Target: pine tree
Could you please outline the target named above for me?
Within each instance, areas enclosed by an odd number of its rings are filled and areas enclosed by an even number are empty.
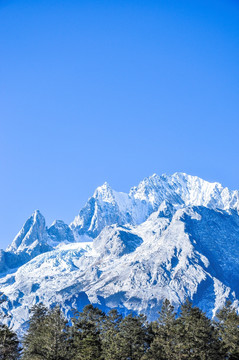
[[[68,337],[67,330],[66,321],[63,315],[59,306],[57,306],[50,310],[45,320],[45,324],[44,329],[45,333],[44,335],[45,341],[44,346],[46,350],[46,360],[68,360],[68,352],[67,335]]]
[[[1,323],[0,324],[0,360],[15,360],[19,359],[21,350],[20,347],[19,343],[18,338],[15,332],[11,330],[8,326]],[[5,298],[2,292],[0,292],[0,304],[4,303],[6,299]],[[2,314],[1,315],[2,317],[6,317]]]
[[[117,337],[119,333],[119,327],[122,320],[122,315],[119,314],[117,310],[113,309],[114,310],[110,310],[106,317],[101,333],[102,347],[102,352],[104,360],[121,360],[120,355],[117,351]]]
[[[102,330],[105,319],[105,313],[100,310],[92,305],[88,305],[84,307],[83,312],[76,312],[75,318],[71,320],[73,321],[72,337],[72,360],[97,360],[102,359],[102,343],[100,335]]]
[[[231,360],[235,360],[239,359],[239,316],[236,311],[232,306],[232,303],[228,300],[224,307],[220,309],[216,316],[215,325],[219,332],[220,337],[222,341],[226,354],[226,358]]]
[[[135,316],[130,314],[124,318],[119,324],[118,333],[115,337],[115,343],[114,347],[117,355],[116,359],[139,360],[142,358],[149,346],[149,337],[148,324],[146,323],[146,319],[143,315]]]
[[[190,303],[187,299],[186,303],[181,306],[181,312],[180,316],[177,320],[176,328],[177,330],[177,343],[175,349],[177,354],[177,359],[214,360],[224,359],[224,357],[217,331],[214,327],[210,319],[197,307],[193,307],[191,301]]]
[[[45,325],[45,321],[47,316],[48,310],[44,305],[40,303],[40,304],[36,305],[31,308],[30,313],[29,327],[28,331],[25,335],[23,341],[23,360],[38,360],[45,359],[46,353],[45,348],[43,348],[45,331],[44,329]]]
[[[175,352],[176,350],[177,335],[176,330],[176,322],[174,308],[167,299],[163,303],[159,316],[158,321],[153,322],[152,325],[153,336],[153,340],[146,354],[145,359],[154,360],[172,360],[176,359],[177,355]]]
[[[68,356],[67,337],[67,333],[66,322],[58,305],[54,309],[48,310],[44,305],[40,304],[33,307],[31,311],[32,315],[30,319],[29,329],[27,333],[24,338],[23,344],[24,344],[23,360],[67,360]]]
[[[1,323],[0,328],[0,360],[15,360],[19,359],[20,355],[20,349],[19,342],[17,336],[7,325],[2,325]]]

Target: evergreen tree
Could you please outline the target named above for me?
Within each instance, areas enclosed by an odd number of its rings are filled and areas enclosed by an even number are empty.
[[[45,342],[44,346],[46,350],[46,360],[68,360],[68,352],[67,335],[68,337],[67,330],[66,321],[63,315],[59,306],[57,306],[50,310],[45,320],[45,327],[44,325],[45,335],[44,333]]]
[[[217,312],[217,320],[215,321],[215,325],[219,332],[220,337],[222,341],[226,354],[226,358],[231,360],[235,360],[239,359],[239,316],[236,311],[232,306],[231,302],[229,300],[224,307]]]
[[[177,331],[176,322],[174,308],[167,299],[163,303],[159,316],[158,321],[153,322],[152,325],[153,336],[153,340],[146,354],[145,359],[154,360],[173,360],[177,358],[177,354],[175,353],[176,349],[177,337]]]
[[[198,308],[193,306],[189,301],[182,305],[180,313],[177,318],[173,307],[168,300],[165,300],[160,311],[158,320],[150,324],[146,323],[146,317],[129,315],[124,318],[115,310],[111,310],[107,315],[99,309],[91,305],[86,306],[82,312],[76,312],[76,316],[72,320],[72,326],[69,328],[59,306],[49,310],[41,304],[32,307],[29,323],[29,329],[23,340],[24,350],[22,360],[227,360],[239,360],[239,316],[229,301],[218,313],[217,319],[214,323]],[[19,344],[16,334],[5,325],[0,325],[0,360],[19,360]]]
[[[0,360],[15,360],[19,359],[21,350],[20,347],[18,339],[16,333],[11,330],[8,326],[1,323],[0,324]],[[6,300],[2,292],[0,292],[0,304],[2,304]],[[0,316],[4,317],[1,313]]]
[[[180,317],[177,320],[176,328],[177,330],[177,342],[175,348],[177,356],[176,359],[215,360],[224,359],[224,356],[219,339],[217,330],[214,327],[210,319],[197,307],[192,307],[192,303],[187,300],[185,304],[182,305]]]
[[[49,310],[41,304],[40,304],[33,307],[31,311],[32,315],[30,319],[29,329],[23,340],[24,347],[23,360],[66,360],[68,357],[67,337],[67,333],[66,322],[60,310],[59,306],[57,306],[53,309]]]
[[[150,339],[149,334],[148,324],[146,324],[146,318],[142,315],[138,316],[134,316],[130,314],[119,323],[118,332],[114,340],[114,348],[117,355],[116,359],[139,360],[142,358],[149,346]]]
[[[16,334],[11,330],[9,328],[7,325],[2,325],[1,323],[0,328],[0,360],[15,360],[19,359],[20,355],[20,348],[18,339]]]
[[[121,360],[120,355],[117,350],[117,338],[120,330],[119,329],[120,324],[122,320],[122,315],[119,314],[117,310],[113,309],[114,310],[110,310],[106,317],[105,322],[104,322],[101,334],[102,346],[102,352],[104,360]]]
[[[72,319],[73,324],[72,335],[72,360],[95,360],[102,359],[102,343],[100,334],[103,328],[103,324],[105,320],[105,313],[100,310],[92,305],[88,305],[84,307],[83,312],[76,312],[76,315],[74,319]]]
[[[48,310],[44,305],[40,303],[40,304],[33,306],[30,312],[29,328],[27,333],[25,335],[23,341],[23,360],[41,360],[45,359],[46,353],[45,348],[43,348],[45,331],[45,321],[47,316]]]

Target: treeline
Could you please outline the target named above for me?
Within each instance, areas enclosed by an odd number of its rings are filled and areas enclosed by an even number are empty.
[[[124,317],[116,310],[112,310],[107,314],[92,305],[87,305],[82,312],[75,312],[69,323],[65,318],[59,306],[49,310],[42,304],[35,305],[31,310],[29,328],[21,342],[22,348],[20,346],[16,334],[5,325],[0,325],[0,360],[15,360],[19,359],[28,360],[178,360],[189,359],[202,360],[239,359],[239,316],[229,301],[218,313],[216,317],[212,322],[198,307],[193,307],[189,301],[182,305],[178,316],[169,301],[165,300],[160,311],[158,320],[149,323],[144,315],[134,316],[130,314]]]

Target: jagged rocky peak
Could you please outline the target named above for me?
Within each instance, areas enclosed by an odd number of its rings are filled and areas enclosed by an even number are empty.
[[[93,196],[91,197],[70,226],[73,230],[76,237],[79,235],[86,234],[94,238],[100,233],[105,226],[116,224],[123,225],[127,224],[136,225],[143,222],[154,212],[158,210],[160,205],[165,201],[169,204],[176,206],[205,206],[211,208],[227,209],[232,208],[239,210],[239,191],[231,191],[227,188],[223,188],[221,184],[217,183],[211,183],[196,176],[186,175],[188,174],[178,172],[172,175],[160,175],[154,174],[140,182],[138,186],[131,188],[129,194],[114,191],[107,182],[97,188]]]
[[[188,175],[184,173],[176,173],[172,175],[168,175],[164,174],[160,176],[156,174],[146,178],[142,181],[141,181],[137,187],[133,187],[130,192],[130,195],[137,199],[144,200],[148,202],[152,205],[154,209],[158,207],[164,200],[174,204],[184,204],[185,200],[186,194],[190,194],[190,188],[188,185],[193,177]],[[197,179],[202,180],[196,177],[194,177]]]
[[[99,236],[95,239],[93,243],[93,247],[100,256],[103,257],[108,256],[106,255],[120,257],[135,251],[136,248],[141,245],[143,241],[142,238],[135,234],[127,228],[122,226],[112,225],[113,226],[108,226],[103,229]]]
[[[104,202],[108,202],[111,203],[115,200],[113,191],[109,184],[106,182],[101,186],[97,187],[97,188],[94,193],[93,197]]]
[[[156,211],[161,203],[165,200],[172,204],[182,205],[185,204],[185,196],[184,192],[187,191],[187,185],[189,176],[184,173],[176,173],[173,175],[168,175],[164,174],[160,176],[156,174],[146,178],[142,181],[141,181],[137,187],[133,187],[130,191],[130,195],[136,199],[149,203],[154,211]]]
[[[176,211],[176,207],[174,207],[171,203],[166,200],[164,200],[160,205],[157,211],[157,213],[159,217],[165,217],[171,219]]]
[[[20,231],[19,232],[16,236],[11,244],[7,249],[8,252],[19,253],[25,251],[33,246],[34,243],[40,243],[45,242],[45,219],[38,209],[37,210],[33,212],[33,213],[27,220]]]
[[[130,194],[135,198],[144,200],[150,202],[155,209],[163,200],[167,200],[173,204],[204,206],[214,208],[226,209],[231,208],[239,209],[239,194],[238,190],[232,191],[216,182],[212,183],[204,180],[196,176],[188,175],[185,173],[177,172],[172,175],[165,175],[159,176],[155,174],[154,175],[144,179],[137,187],[132,188]]]
[[[75,240],[73,232],[69,226],[61,220],[55,220],[52,224],[47,230],[47,233],[50,239],[49,240],[53,242],[58,243],[65,241],[72,242],[76,241]]]
[[[88,200],[86,204],[81,210],[79,214],[70,225],[70,227],[73,231],[76,238],[81,235],[86,234],[93,238],[99,235],[101,231],[105,226],[113,224],[122,224],[127,222],[126,219],[128,215],[126,210],[122,212],[121,205],[125,196],[128,197],[127,195],[122,193],[118,193],[112,190],[108,183],[104,183],[103,185],[97,188],[92,197]]]
[[[161,202],[163,201],[163,198],[159,195],[159,190],[161,186],[161,178],[157,174],[153,174],[152,176],[146,178],[142,181],[140,182],[138,186],[132,187],[130,191],[130,197],[132,197],[141,201],[145,201],[150,203],[153,207],[153,208]]]
[[[217,209],[215,208],[223,209],[227,209],[232,208],[239,209],[239,193],[236,189],[235,191],[230,190],[226,187],[224,188],[220,183],[216,182],[211,183],[200,178],[195,176],[188,175],[184,173],[176,173],[171,176],[173,182],[174,182],[178,189],[177,191],[180,192],[183,200],[186,205],[204,206],[210,208]]]

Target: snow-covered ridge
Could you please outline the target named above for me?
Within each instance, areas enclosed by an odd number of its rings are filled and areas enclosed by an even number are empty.
[[[11,315],[8,321],[17,331],[25,326],[29,316],[29,308],[34,304],[42,302],[49,306],[56,303],[61,303],[67,314],[73,306],[81,310],[83,306],[90,302],[105,310],[116,307],[124,313],[131,311],[147,314],[150,319],[155,318],[164,298],[167,297],[176,307],[188,297],[192,300],[211,316],[229,297],[238,308],[239,288],[239,217],[236,210],[215,210],[204,207],[186,207],[177,209],[165,201],[156,212],[152,213],[146,221],[136,226],[124,226],[114,225],[106,226],[98,236],[92,242],[60,244],[54,250],[38,255],[17,270],[0,278],[0,288],[7,298],[7,302],[2,305],[2,311]]]
[[[217,183],[210,183],[199,178],[176,172],[173,176],[155,175],[145,179],[127,194],[115,191],[106,183],[99,186],[70,226],[57,219],[48,229],[42,214],[38,210],[29,218],[6,251],[0,250],[0,290],[6,297],[7,301],[0,306],[2,311],[12,316],[6,320],[19,332],[27,325],[30,307],[40,301],[48,305],[60,303],[67,314],[73,306],[79,310],[90,301],[105,310],[116,307],[123,312],[133,311],[146,313],[151,320],[155,318],[164,298],[167,297],[176,307],[188,297],[211,316],[229,297],[239,310],[239,196],[238,191],[232,191]]]
[[[136,225],[145,221],[152,212],[156,211],[161,203],[165,200],[177,206],[204,206],[210,208],[217,209],[216,208],[225,210],[230,208],[239,210],[239,193],[237,190],[233,191],[223,187],[220,183],[211,183],[195,176],[188,175],[184,173],[176,173],[172,175],[165,175],[159,176],[155,174],[145,179],[136,187],[131,188],[129,194],[113,191],[107,182],[96,189],[96,191],[70,225],[76,236],[79,234],[86,233],[93,237],[97,236],[106,225],[110,225],[116,223],[121,225],[126,224]]]
[[[111,188],[109,184],[105,182],[102,186],[98,187],[74,220],[69,226],[60,220],[56,220],[48,229],[46,226],[45,219],[38,209],[31,215],[7,249],[8,253],[18,255],[21,264],[41,253],[52,250],[61,242],[74,242],[85,241],[85,237],[95,238],[107,226],[115,224],[122,225],[130,224],[135,226],[144,222],[165,201],[173,205],[175,208],[187,206],[203,206],[214,209],[223,209],[221,210],[234,209],[239,210],[239,193],[237,190],[233,191],[223,187],[220,183],[210,183],[198,177],[188,175],[184,173],[176,173],[172,175],[165,175],[159,176],[155,174],[142,180],[137,187],[133,187],[128,194],[121,192],[117,192]]]

